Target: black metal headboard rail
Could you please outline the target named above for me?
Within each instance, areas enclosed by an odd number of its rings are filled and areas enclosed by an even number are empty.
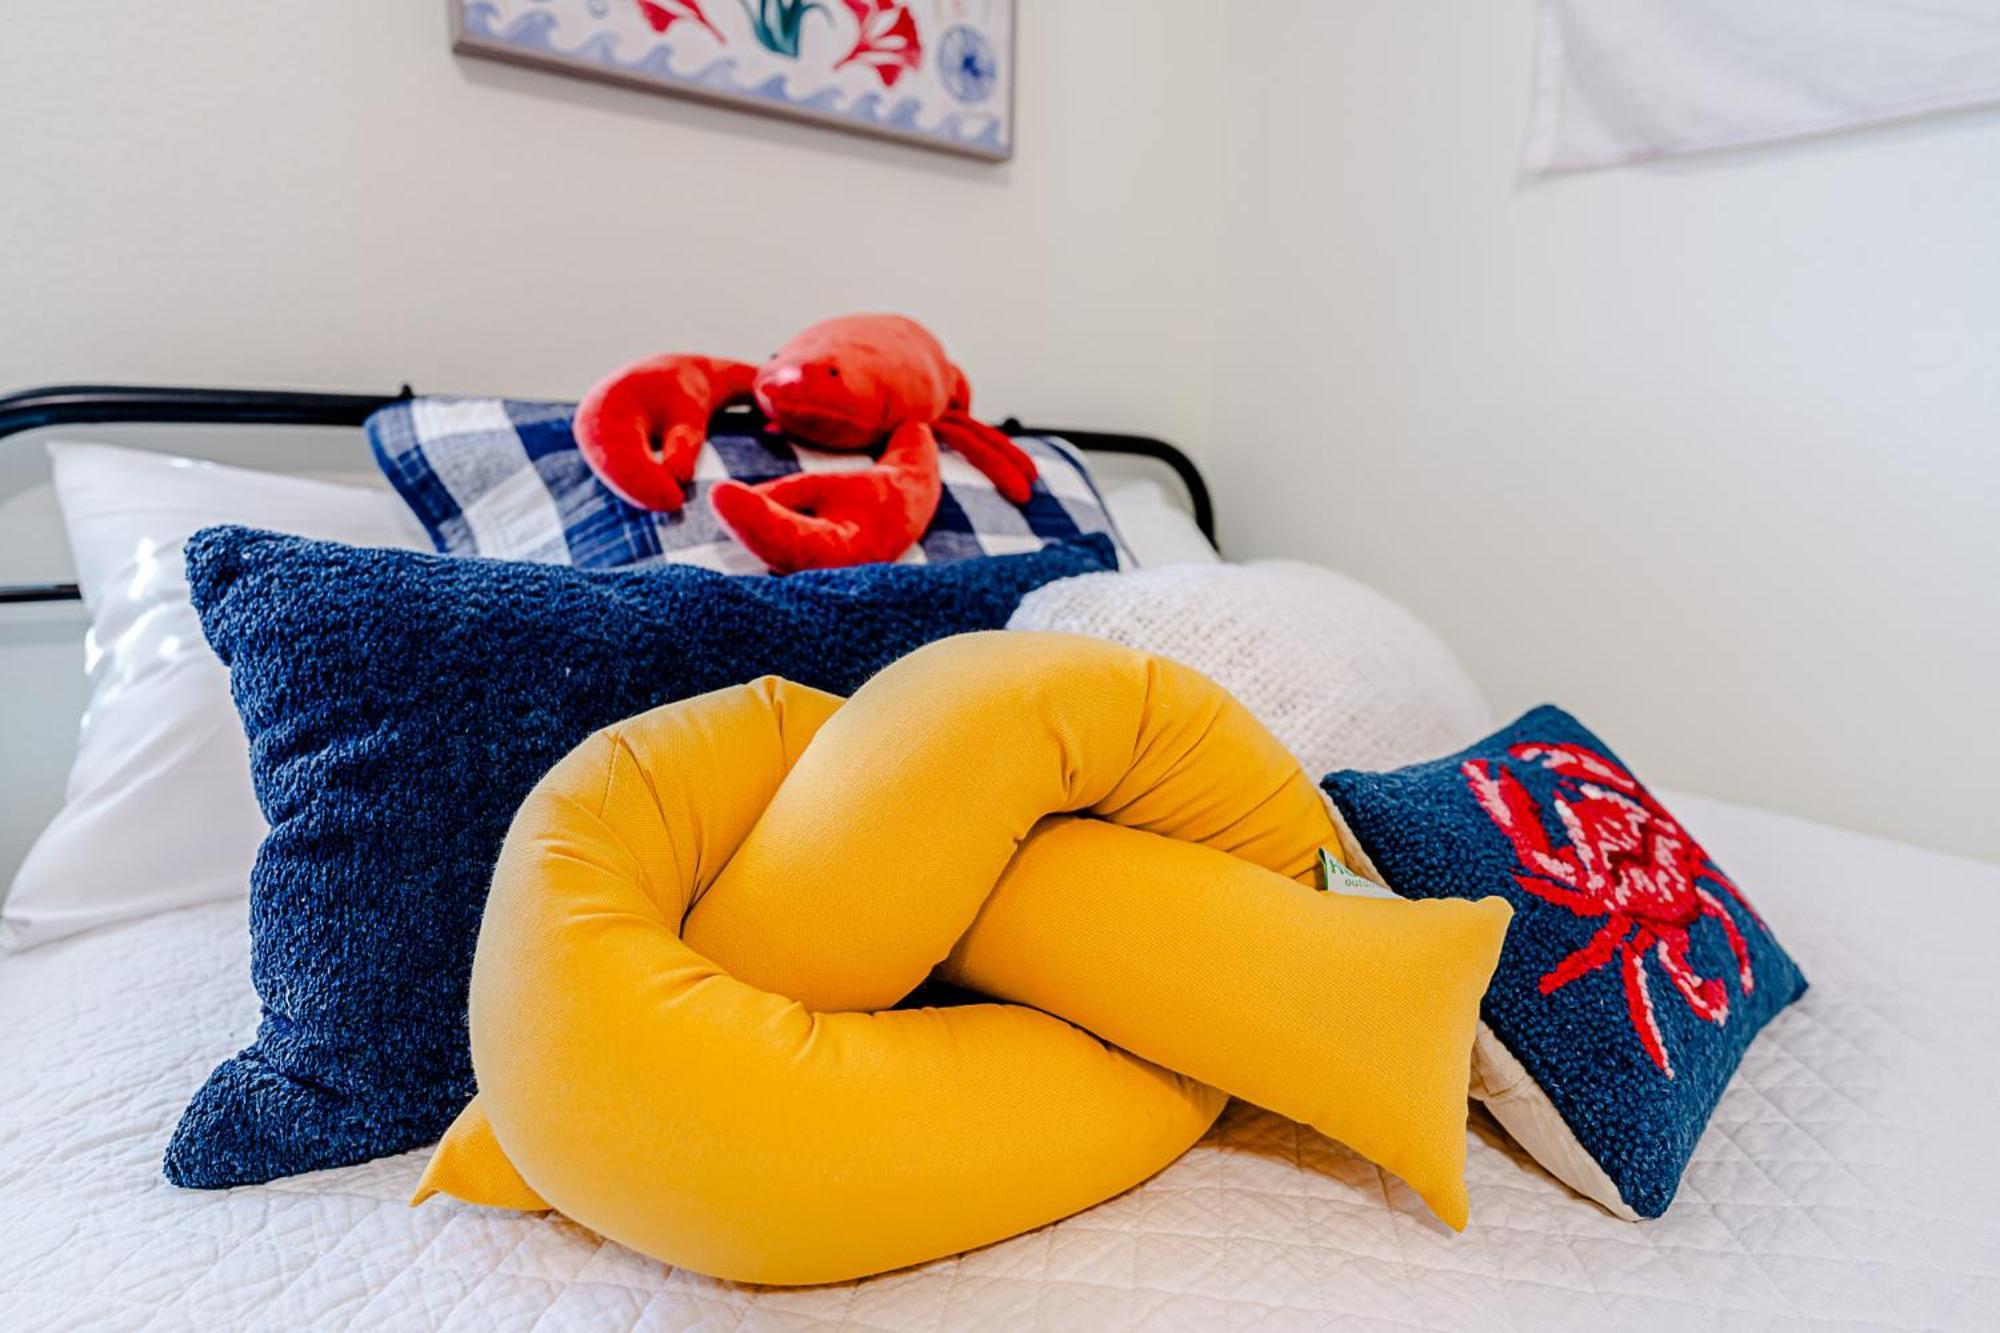
[[[407,383],[394,395],[122,385],[70,385],[42,387],[0,398],[0,439],[31,430],[56,426],[110,424],[318,425],[359,427],[374,411],[414,395]],[[1149,436],[1026,425],[1011,417],[1000,425],[1010,435],[1057,435],[1085,451],[1141,457],[1160,462],[1172,470],[1188,493],[1195,523],[1212,545],[1215,541],[1212,498],[1202,474],[1187,455],[1170,443]],[[0,584],[0,604],[75,601],[81,594],[75,583]]]

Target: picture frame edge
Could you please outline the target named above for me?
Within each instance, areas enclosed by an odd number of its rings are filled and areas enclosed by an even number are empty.
[[[1007,57],[1009,61],[1007,128],[1006,146],[997,150],[956,143],[935,136],[875,125],[818,109],[775,104],[755,96],[680,85],[624,73],[597,63],[553,53],[532,52],[468,33],[463,22],[464,0],[445,0],[449,16],[452,54],[487,59],[521,68],[569,75],[620,88],[679,99],[868,137],[995,165],[1005,164],[1014,158],[1017,103],[1018,0],[1005,0],[1009,13]]]

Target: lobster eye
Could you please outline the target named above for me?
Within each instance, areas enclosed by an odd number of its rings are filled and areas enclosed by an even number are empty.
[[[836,379],[840,378],[841,373],[838,367],[830,367],[828,372],[831,377]]]

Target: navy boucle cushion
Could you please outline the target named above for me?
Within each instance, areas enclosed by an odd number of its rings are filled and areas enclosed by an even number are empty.
[[[1456,755],[1387,773],[1335,772],[1322,782],[1373,869],[1395,891],[1407,897],[1507,897],[1516,913],[1481,1015],[1486,1026],[1565,1123],[1574,1144],[1533,1142],[1547,1116],[1519,1115],[1520,1086],[1491,1088],[1494,1113],[1555,1174],[1624,1215],[1653,1218],[1664,1212],[1715,1105],[1757,1031],[1806,989],[1801,972],[1736,885],[1603,742],[1561,709],[1544,706]]]
[[[209,528],[187,543],[188,582],[206,635],[225,665],[250,744],[254,788],[271,827],[251,875],[251,978],[264,1008],[255,1042],[219,1066],[192,1099],[166,1151],[165,1174],[178,1185],[221,1188],[365,1160],[434,1142],[475,1091],[464,1020],[469,973],[489,875],[515,808],[543,772],[592,731],[665,702],[771,674],[846,695],[891,660],[946,634],[1002,628],[1023,594],[1054,579],[1116,567],[1110,540],[1100,535],[1023,554],[935,566],[879,565],[770,578],[726,576],[686,565],[617,572],[358,548],[238,528]]]

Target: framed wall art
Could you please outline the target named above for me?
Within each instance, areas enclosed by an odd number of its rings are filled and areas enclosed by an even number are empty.
[[[818,123],[995,161],[1012,156],[1015,0],[585,0],[449,0],[454,50]]]

